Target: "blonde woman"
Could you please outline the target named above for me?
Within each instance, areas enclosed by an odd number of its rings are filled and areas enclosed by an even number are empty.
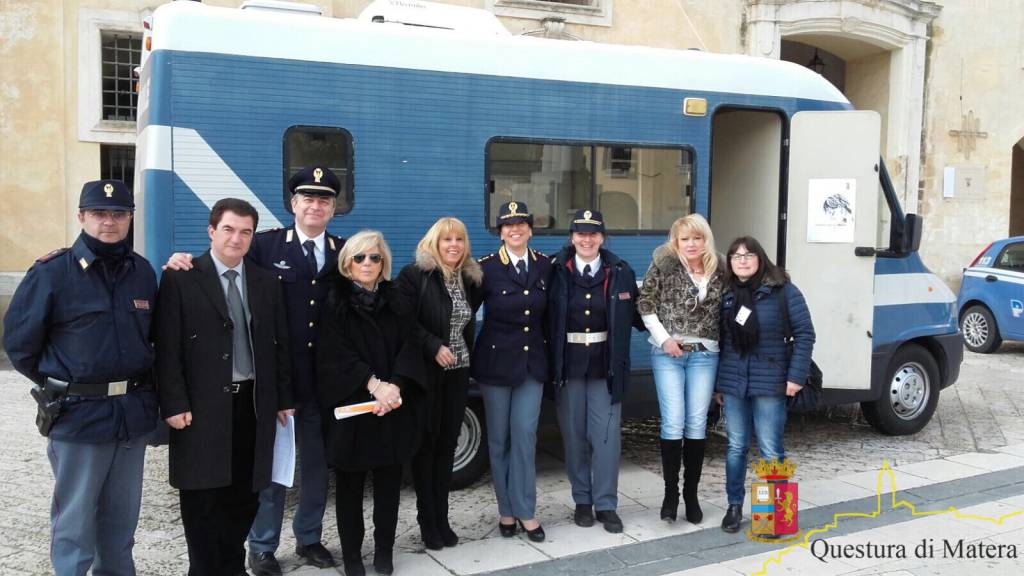
[[[638,309],[649,332],[652,346],[652,364],[661,417],[660,439],[665,492],[660,514],[663,520],[675,521],[679,502],[679,476],[681,460],[684,468],[683,496],[687,521],[697,524],[704,518],[696,495],[704,459],[706,418],[714,389],[718,362],[722,273],[711,230],[706,220],[699,214],[691,214],[674,221],[667,242],[655,250],[638,299]]]
[[[403,464],[412,458],[422,434],[422,362],[408,344],[413,336],[408,323],[394,311],[390,303],[395,294],[390,281],[391,253],[382,235],[375,231],[363,231],[349,238],[339,254],[339,276],[331,291],[321,318],[316,360],[318,392],[326,423],[326,456],[337,477],[336,510],[346,576],[361,576],[366,573],[360,556],[364,536],[363,495],[367,473],[373,471],[374,568],[378,574],[391,574],[393,570],[393,548],[396,531]],[[374,401],[373,413],[336,421],[331,413],[335,407]]]
[[[403,268],[395,283],[398,296],[394,301],[396,309],[413,327],[414,340],[424,359],[427,395],[424,400],[427,423],[426,433],[413,461],[413,475],[417,498],[417,518],[425,548],[436,550],[458,544],[458,536],[451,528],[448,515],[448,503],[454,454],[466,407],[470,357],[475,333],[474,312],[480,304],[482,275],[479,265],[470,255],[470,244],[465,224],[456,218],[445,216],[433,224],[418,244],[414,261]]]

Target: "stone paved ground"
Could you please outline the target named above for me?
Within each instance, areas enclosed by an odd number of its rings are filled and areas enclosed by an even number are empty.
[[[995,355],[984,356],[967,353],[958,385],[942,393],[936,415],[929,427],[912,437],[894,438],[879,435],[862,422],[857,411],[845,408],[792,421],[787,431],[787,450],[800,464],[797,477],[801,482],[834,478],[838,474],[876,470],[883,458],[895,466],[1024,442],[1024,344],[1007,344]],[[35,407],[27,392],[28,383],[8,367],[0,354],[0,401],[8,415],[0,423],[0,574],[48,574],[48,510],[52,480],[45,454],[45,440],[36,434],[33,423]],[[136,559],[140,575],[182,575],[186,572],[185,547],[177,506],[177,495],[166,482],[166,447],[148,451],[142,516],[137,534]],[[566,521],[570,511],[565,496],[568,485],[560,468],[557,429],[542,430],[539,476],[538,517],[548,526]],[[452,509],[453,523],[464,540],[478,540],[493,533],[496,511],[487,476],[469,488],[453,494]],[[623,458],[660,475],[656,421],[628,422]],[[701,493],[709,517],[721,514],[713,505],[723,503],[724,439],[712,435]],[[406,552],[421,552],[415,525],[414,495],[409,487],[404,490],[397,547]],[[287,572],[299,568],[291,551],[294,544],[286,528],[279,555]],[[325,542],[340,557],[333,509],[325,517]],[[636,511],[657,506],[658,497],[624,503]],[[365,550],[373,550],[369,538]]]

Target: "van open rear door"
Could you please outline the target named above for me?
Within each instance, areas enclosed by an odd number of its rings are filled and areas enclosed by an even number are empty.
[[[880,115],[871,111],[810,111],[796,113],[791,119],[786,230],[786,266],[795,284],[803,292],[811,312],[817,336],[813,357],[823,371],[825,388],[855,390],[869,390],[871,385],[874,268],[879,184],[878,175],[880,128]]]

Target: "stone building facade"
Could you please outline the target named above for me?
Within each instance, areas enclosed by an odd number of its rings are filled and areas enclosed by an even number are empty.
[[[906,0],[452,0],[447,3],[492,10],[513,34],[532,34],[565,39],[735,53],[813,64],[859,108],[877,110],[883,121],[881,150],[906,211],[924,215],[925,223],[921,254],[927,264],[956,289],[960,271],[989,240],[1024,233],[1024,101],[1019,95],[1024,76],[1024,3],[1017,0],[932,1]],[[72,242],[78,231],[75,212],[81,182],[129,172],[135,124],[119,102],[108,103],[111,80],[124,83],[123,72],[107,70],[120,55],[118,42],[141,39],[142,19],[165,0],[0,0],[0,153],[0,306],[3,310],[24,270],[40,255]],[[354,17],[369,4],[369,0],[308,0],[329,17]],[[208,5],[237,6],[241,0],[204,0]]]

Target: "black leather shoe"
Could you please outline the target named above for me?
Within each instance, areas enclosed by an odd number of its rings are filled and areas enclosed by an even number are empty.
[[[543,542],[546,536],[544,530],[542,526],[538,525],[538,527],[532,530],[526,529],[524,525],[520,519],[519,525],[526,533],[530,541],[537,543]]]
[[[623,530],[623,523],[614,510],[609,510],[607,511],[596,511],[596,517],[597,521],[601,522],[608,533],[621,533]]]
[[[392,549],[385,549],[375,548],[373,564],[376,573],[385,576],[390,576],[394,571]]]
[[[742,505],[729,505],[726,514],[723,519],[721,526],[722,530],[728,533],[735,533],[739,531],[742,520]]]
[[[500,535],[506,538],[515,537],[517,530],[517,526],[515,523],[511,524],[504,524],[499,521],[498,526]]]
[[[573,518],[576,525],[582,527],[590,527],[594,525],[593,509],[591,505],[583,505],[577,504],[575,508],[574,516]]]
[[[319,568],[325,568],[332,567],[336,565],[335,561],[331,553],[319,542],[307,545],[296,545],[295,552],[297,555],[305,559],[307,563]]]
[[[439,533],[444,546],[449,547],[455,547],[459,541],[459,537],[447,523],[439,527]]]
[[[255,553],[250,551],[248,554],[248,560],[249,566],[255,576],[281,576],[282,572],[281,568],[273,552],[261,552]]]
[[[421,538],[426,549],[433,550],[440,550],[444,548],[444,543],[439,532],[433,525],[421,524],[420,526]]]
[[[345,576],[365,576],[366,572],[365,567],[361,560],[351,562],[347,561],[344,562],[344,572]]]

